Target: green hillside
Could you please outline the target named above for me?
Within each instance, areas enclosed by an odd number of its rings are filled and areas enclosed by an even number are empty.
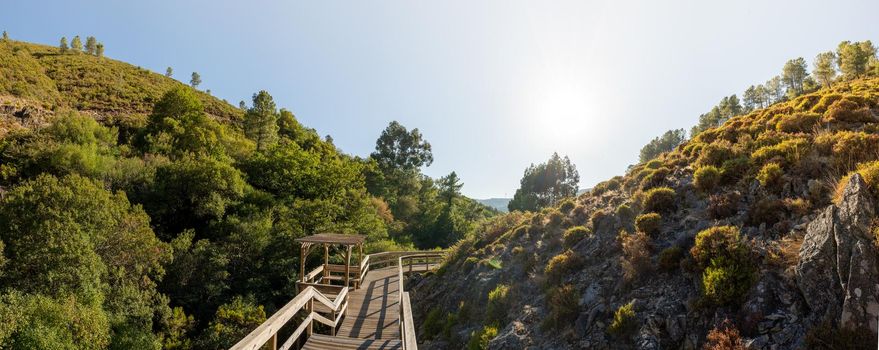
[[[436,348],[586,348],[605,349],[666,348],[755,349],[856,349],[876,347],[876,279],[879,275],[876,207],[879,183],[879,78],[868,77],[836,82],[727,120],[717,127],[709,127],[671,151],[631,168],[626,174],[601,183],[587,193],[536,212],[514,212],[499,218],[478,236],[458,243],[439,272],[411,287],[414,291],[443,289],[443,293],[415,294],[421,338]]]
[[[0,46],[0,95],[5,95],[4,101],[13,101],[20,106],[28,105],[48,109],[71,109],[129,121],[133,123],[142,122],[162,95],[172,87],[184,85],[178,81],[133,65],[107,58],[84,54],[62,53],[55,47],[15,41],[9,41]],[[217,119],[238,122],[244,114],[240,109],[200,91],[195,91],[206,112]]]
[[[255,92],[249,108],[241,109],[162,75],[112,59],[16,41],[0,40],[0,207],[0,349],[223,349],[232,345],[294,296],[300,262],[294,239],[310,234],[326,232],[367,235],[367,252],[444,247],[475,232],[481,223],[498,213],[460,194],[461,180],[453,173],[435,180],[420,172],[432,159],[429,143],[418,134],[393,121],[377,140],[376,153],[364,158],[344,154],[329,141],[298,122],[290,111],[277,107],[268,91]],[[422,159],[400,158],[403,152],[418,152]],[[329,252],[334,261],[341,259],[340,251]]]

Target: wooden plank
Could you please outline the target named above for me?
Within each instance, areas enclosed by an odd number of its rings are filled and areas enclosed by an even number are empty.
[[[402,335],[403,347],[408,350],[413,350],[417,349],[417,345],[415,329],[414,325],[409,297],[409,292],[403,292],[402,309]]]
[[[402,350],[402,345],[400,340],[392,340],[360,339],[344,337],[335,337],[323,335],[315,335],[310,337],[302,349],[305,350],[346,350],[350,349],[367,350]]]

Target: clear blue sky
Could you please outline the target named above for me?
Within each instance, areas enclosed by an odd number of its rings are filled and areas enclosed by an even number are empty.
[[[777,75],[786,59],[802,56],[810,63],[818,52],[833,49],[840,40],[879,40],[879,1],[551,1],[289,1],[28,1],[5,1],[0,12],[0,28],[9,31],[11,38],[55,45],[61,36],[94,35],[107,46],[105,55],[160,72],[173,66],[176,78],[187,82],[192,70],[201,73],[204,88],[236,104],[261,89],[269,90],[278,105],[292,110],[303,123],[331,136],[346,153],[368,156],[381,130],[392,120],[420,129],[433,146],[435,163],[424,172],[437,178],[455,169],[464,182],[463,193],[478,198],[512,196],[525,167],[546,160],[553,151],[568,155],[580,170],[582,188],[621,173],[636,160],[639,147],[669,128],[688,128],[722,97]]]

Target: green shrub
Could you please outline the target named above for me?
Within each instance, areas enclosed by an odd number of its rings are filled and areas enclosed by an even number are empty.
[[[658,159],[654,159],[647,162],[644,167],[646,169],[657,169],[663,166],[663,162]]]
[[[563,237],[564,246],[567,248],[571,247],[584,238],[590,235],[591,231],[587,228],[583,226],[575,226],[566,230]]]
[[[520,238],[527,234],[529,230],[530,226],[531,225],[525,224],[518,226],[514,229],[513,233],[513,237],[516,238]]]
[[[603,219],[607,216],[607,212],[606,212],[602,209],[598,209],[600,210],[595,210],[592,214],[590,218],[590,221],[592,225],[592,230],[595,231],[597,230],[598,226]]]
[[[643,232],[647,234],[652,236],[657,234],[661,226],[661,215],[656,213],[647,213],[638,216],[635,221],[635,226],[638,231]]]
[[[750,288],[754,281],[755,269],[746,245],[741,241],[738,228],[731,226],[717,226],[702,231],[697,234],[695,244],[690,252],[696,265],[702,272],[702,289],[704,300],[715,305],[725,305],[737,303],[743,298]]]
[[[771,198],[764,198],[759,200],[749,208],[747,220],[748,224],[756,226],[763,224],[770,226],[784,219],[786,215],[786,208],[782,200]]]
[[[494,325],[486,325],[479,331],[474,331],[471,335],[467,345],[467,350],[483,350],[488,348],[488,345],[492,339],[496,337],[498,333],[498,327]]]
[[[634,211],[633,210],[629,205],[625,204],[622,204],[617,207],[615,212],[617,217],[622,221],[624,222],[628,222],[632,219],[634,215]]]
[[[776,126],[776,130],[780,132],[790,133],[805,132],[810,132],[820,118],[819,114],[811,112],[800,112],[790,115],[782,115]]]
[[[676,195],[673,189],[666,187],[658,187],[649,190],[645,193],[643,203],[644,209],[649,212],[663,212],[671,210],[674,206],[675,197]]]
[[[570,284],[566,284],[559,287],[553,288],[548,291],[546,298],[549,310],[549,315],[542,325],[543,329],[560,329],[573,324],[580,312],[579,299],[579,294],[574,286]]]
[[[721,177],[723,183],[731,183],[737,180],[749,169],[750,165],[750,158],[743,156],[731,159],[724,161],[721,168]]]
[[[509,285],[499,284],[488,294],[488,300],[486,308],[486,323],[504,325],[507,317],[511,303],[509,296],[510,287]]]
[[[679,266],[680,262],[683,257],[684,251],[681,247],[677,246],[672,246],[663,250],[662,250],[659,256],[659,266],[661,269],[670,271],[675,269]]]
[[[726,161],[733,158],[735,155],[733,151],[733,146],[729,141],[723,140],[718,141],[706,145],[700,150],[700,154],[696,161],[696,166],[705,166],[709,165],[716,166],[721,166]]]
[[[802,156],[808,153],[810,142],[804,138],[794,138],[786,140],[774,145],[761,147],[752,153],[751,157],[756,163],[761,164],[767,161],[774,160],[778,160],[786,162],[789,164],[794,164],[798,163]]]
[[[608,328],[608,332],[612,335],[621,338],[631,336],[637,329],[638,324],[634,310],[634,301],[633,301],[621,306],[615,311],[613,320]]]
[[[864,161],[873,160],[877,157],[875,150],[879,147],[879,135],[873,133],[845,131],[841,131],[833,134],[823,134],[816,139],[816,144],[820,144],[824,150],[829,147],[835,162],[840,168],[849,169]]]
[[[439,308],[435,307],[431,308],[422,325],[423,335],[426,340],[431,340],[442,331],[443,323],[445,321],[443,318],[443,311]]]
[[[757,179],[762,186],[767,187],[773,186],[778,184],[783,174],[783,172],[780,165],[776,163],[768,163],[763,166],[757,175]]]
[[[640,185],[640,189],[644,190],[662,185],[665,181],[666,177],[669,175],[670,171],[668,168],[663,167],[656,169],[647,169],[640,175],[643,175]]]
[[[560,226],[564,222],[566,218],[564,214],[563,214],[558,210],[553,210],[548,214],[549,220],[548,224],[552,227],[556,227]]]
[[[740,238],[739,228],[732,226],[716,226],[704,230],[697,233],[694,246],[691,248],[690,252],[697,266],[701,269],[707,268],[710,264],[711,259],[718,257],[725,257],[735,261],[742,260],[747,260],[746,249]]]
[[[719,169],[714,166],[709,165],[698,168],[694,173],[694,186],[699,190],[706,193],[711,191],[720,183],[721,177],[721,173]]]
[[[593,189],[590,192],[595,195],[599,195],[608,191],[613,191],[619,189],[621,185],[621,177],[617,176],[606,181],[601,182],[595,185]]]
[[[824,113],[828,108],[832,104],[843,97],[842,95],[838,94],[824,94],[821,98],[811,109],[812,112],[820,113]]]
[[[865,106],[861,107],[858,103],[847,99],[841,99],[834,102],[829,106],[824,114],[823,119],[826,122],[849,122],[866,123],[875,121],[869,108]]]
[[[570,213],[572,209],[576,206],[576,202],[573,199],[569,198],[562,201],[559,206],[559,210],[563,213]]]
[[[554,257],[548,262],[544,270],[547,284],[551,286],[553,285],[557,285],[562,281],[564,277],[570,274],[575,270],[579,268],[582,263],[582,259],[570,250],[565,251],[565,252]]]
[[[731,262],[723,258],[719,257],[711,260],[710,265],[703,271],[702,278],[702,289],[705,300],[717,305],[723,305],[734,304],[740,301],[747,293],[753,283],[754,275],[753,267],[749,264],[745,264],[741,262]]]

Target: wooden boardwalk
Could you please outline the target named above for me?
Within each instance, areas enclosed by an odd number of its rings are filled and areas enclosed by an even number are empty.
[[[233,346],[231,350],[255,350],[264,348],[286,350],[296,348],[305,339],[301,349],[316,350],[417,350],[409,293],[403,289],[402,277],[409,273],[423,273],[437,268],[444,256],[444,252],[383,252],[369,255],[357,265],[340,270],[347,275],[353,273],[354,286],[327,284],[338,266],[326,264],[303,276],[302,281],[297,282],[297,286],[303,289],[290,301],[244,338]],[[329,335],[312,333],[312,327],[315,322],[330,327]],[[283,339],[279,339],[279,330],[287,324],[292,331]],[[290,322],[302,310],[306,311],[305,318],[297,323]]]
[[[401,339],[399,320],[398,281],[398,270],[395,266],[369,271],[360,289],[350,292],[348,309],[336,336],[367,339]]]
[[[392,266],[385,268],[370,270],[366,276],[360,288],[349,293],[349,304],[344,318],[335,336],[313,335],[308,339],[303,349],[307,350],[382,349],[380,350],[402,349],[400,329],[398,267]],[[437,264],[413,266],[412,272],[423,272],[435,268]]]

